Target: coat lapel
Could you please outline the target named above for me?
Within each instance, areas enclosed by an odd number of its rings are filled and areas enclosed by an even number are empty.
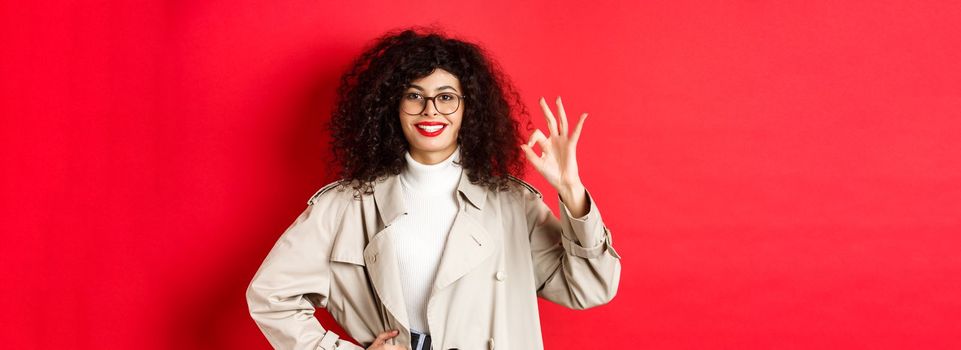
[[[406,329],[410,330],[410,325],[401,285],[396,255],[392,242],[395,238],[390,236],[398,234],[391,228],[391,224],[407,212],[403,202],[402,189],[397,176],[388,176],[384,181],[376,182],[374,186],[374,199],[380,222],[374,229],[367,232],[377,232],[369,237],[369,242],[364,251],[364,255],[371,281],[379,297],[386,308]]]
[[[364,251],[365,260],[375,289],[388,311],[405,327],[409,328],[409,322],[398,269],[395,248],[391,241],[404,237],[391,237],[402,233],[394,231],[390,225],[408,212],[403,201],[403,192],[398,175],[390,175],[383,181],[375,182],[373,196],[381,224],[370,240]],[[489,233],[479,222],[480,214],[487,202],[487,188],[469,182],[466,169],[462,172],[457,188],[457,202],[459,207],[447,239],[434,284],[434,291],[441,290],[465,275],[494,252],[492,237]]]
[[[456,215],[444,249],[434,284],[435,291],[445,288],[470,271],[494,252],[494,248],[491,235],[478,221],[487,199],[487,190],[483,187],[469,182],[466,169],[462,173],[457,189],[457,200],[459,209]]]

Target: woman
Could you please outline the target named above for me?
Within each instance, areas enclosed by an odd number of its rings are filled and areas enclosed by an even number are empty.
[[[557,101],[557,119],[542,97],[540,104],[548,121],[549,136],[536,129],[524,144],[513,116],[523,109],[515,92],[477,45],[435,34],[407,30],[385,35],[364,52],[342,79],[331,124],[333,149],[342,180],[324,186],[308,200],[308,206],[280,237],[249,284],[246,296],[252,317],[275,349],[363,349],[324,329],[313,316],[316,307],[324,307],[349,334],[368,349],[543,349],[536,297],[541,297],[571,308],[582,309],[608,303],[616,293],[621,265],[599,211],[577,174],[576,147],[587,114],[583,114],[571,132],[559,97]],[[561,213],[560,220],[551,213],[538,190],[518,178],[523,169],[522,151],[530,163],[557,190]],[[531,149],[535,142],[542,148],[540,157]]]

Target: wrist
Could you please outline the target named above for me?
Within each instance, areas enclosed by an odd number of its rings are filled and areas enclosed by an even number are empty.
[[[572,201],[576,199],[581,198],[585,195],[585,188],[582,183],[577,183],[569,184],[560,186],[557,190],[559,194],[565,202]]]

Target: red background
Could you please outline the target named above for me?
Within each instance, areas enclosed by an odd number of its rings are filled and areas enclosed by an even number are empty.
[[[0,9],[0,136],[2,160],[1,334],[4,348],[139,349],[267,349],[268,343],[248,315],[243,290],[275,240],[303,208],[307,197],[333,177],[323,163],[329,156],[324,125],[339,75],[369,39],[398,26],[435,23],[488,48],[520,89],[536,126],[545,127],[536,98],[563,96],[568,113],[589,112],[578,154],[583,180],[594,195],[624,260],[619,295],[607,306],[578,312],[541,301],[544,343],[548,349],[601,348],[690,349],[948,349],[961,347],[961,165],[961,6],[957,2],[873,1],[681,1],[632,5],[590,1],[476,4],[456,1],[363,3],[196,1],[136,2],[6,2]],[[553,199],[554,192],[532,168],[527,178]]]

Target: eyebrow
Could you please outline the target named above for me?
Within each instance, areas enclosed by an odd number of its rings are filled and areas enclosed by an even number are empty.
[[[458,90],[448,85],[444,85],[439,87],[435,89],[435,91],[439,91],[445,89],[450,89],[456,91],[454,92],[459,92]],[[425,89],[415,84],[410,84],[410,87],[421,91],[425,91]]]

